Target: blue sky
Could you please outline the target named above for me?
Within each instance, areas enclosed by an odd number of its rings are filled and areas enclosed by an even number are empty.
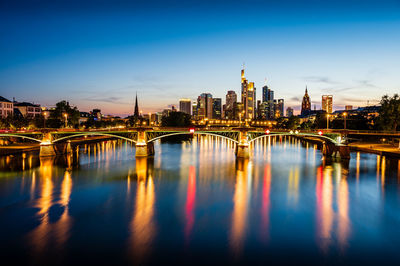
[[[38,102],[44,105],[52,105],[63,98],[85,111],[100,107],[103,113],[125,115],[132,113],[135,93],[138,92],[142,112],[154,112],[178,103],[179,98],[196,98],[201,92],[210,92],[216,97],[224,98],[227,90],[234,90],[240,94],[240,70],[244,61],[246,66],[246,77],[255,83],[259,100],[265,80],[275,92],[276,98],[285,98],[285,105],[298,109],[306,84],[309,89],[311,100],[319,109],[322,94],[334,94],[334,107],[339,108],[346,104],[357,106],[376,103],[383,94],[400,93],[400,1],[371,1],[367,0],[329,1],[220,1],[120,1],[93,0],[89,1],[16,1],[0,3],[0,95],[10,99]]]

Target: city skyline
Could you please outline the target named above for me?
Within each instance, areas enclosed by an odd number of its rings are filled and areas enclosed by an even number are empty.
[[[393,94],[399,91],[400,81],[397,77],[400,70],[397,32],[400,25],[399,4],[395,1],[361,1],[352,0],[323,3],[312,1],[284,1],[279,3],[271,2],[251,1],[247,3],[218,1],[214,5],[209,2],[187,1],[184,5],[178,1],[152,2],[155,7],[142,3],[134,6],[126,1],[118,1],[121,5],[113,5],[106,1],[92,9],[90,2],[78,8],[62,9],[64,1],[45,7],[37,6],[33,7],[25,2],[2,4],[0,20],[5,26],[0,44],[0,85],[1,95],[9,99],[39,103],[44,106],[50,106],[61,100],[67,100],[84,111],[101,108],[103,113],[125,116],[133,113],[135,94],[138,93],[141,108],[144,113],[159,111],[173,104],[177,106],[180,98],[189,98],[193,100],[202,93],[209,92],[216,98],[225,99],[226,91],[233,90],[240,96],[240,79],[238,72],[244,61],[246,65],[246,78],[254,83],[257,90],[257,100],[261,99],[261,92],[266,78],[268,87],[274,91],[277,97],[285,99],[285,106],[293,108],[299,114],[305,86],[308,86],[312,107],[321,108],[321,95],[334,95],[333,109],[344,109],[344,105],[363,106],[377,103],[383,94]],[[19,20],[19,14],[30,14]],[[162,13],[167,5],[169,13]]]

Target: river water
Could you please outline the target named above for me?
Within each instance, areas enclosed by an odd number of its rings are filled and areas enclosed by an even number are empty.
[[[252,264],[316,264],[320,265],[351,264],[399,264],[400,258],[400,161],[370,154],[353,153],[349,162],[325,161],[315,145],[303,143],[296,139],[267,137],[254,143],[250,160],[236,160],[234,153],[234,144],[226,140],[204,136],[177,143],[156,143],[154,158],[135,158],[135,148],[126,142],[118,140],[82,145],[70,156],[40,160],[36,154],[0,158],[0,198],[1,258],[9,264],[130,264]]]

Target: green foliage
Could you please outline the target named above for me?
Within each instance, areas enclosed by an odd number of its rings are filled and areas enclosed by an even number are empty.
[[[387,130],[392,130],[394,131],[399,129],[400,123],[400,98],[398,94],[394,94],[393,97],[389,97],[388,95],[384,95],[380,101],[381,107],[379,114],[379,117],[377,122],[380,129]]]
[[[191,124],[191,117],[189,114],[182,112],[172,112],[167,116],[162,117],[162,126],[169,127],[177,127],[190,126]]]
[[[297,129],[299,127],[300,123],[300,118],[296,116],[291,116],[287,121],[287,123],[286,128],[289,129]]]
[[[111,121],[107,120],[96,121],[93,117],[89,117],[87,121],[81,124],[82,125],[86,127],[84,128],[100,128],[113,127],[122,126],[126,126],[124,120],[120,119],[116,119]]]
[[[354,115],[349,115],[346,120],[346,129],[361,130],[367,130],[372,129],[371,121],[368,118],[361,114],[352,114]],[[344,117],[342,116],[337,116],[330,124],[333,126],[330,128],[337,129],[344,129]]]
[[[314,128],[326,128],[327,126],[327,113],[325,112],[318,112],[316,115],[316,117],[314,123]]]
[[[314,128],[315,128],[315,123],[314,123],[310,120],[306,121],[305,120],[302,124],[301,122],[300,129],[305,130],[310,130]]]
[[[49,121],[45,123],[48,124],[48,127],[52,127],[56,128],[60,127],[65,124],[65,116],[63,115],[67,114],[67,121],[68,121],[67,125],[71,127],[77,127],[79,126],[79,122],[80,114],[79,110],[75,107],[70,106],[69,103],[64,100],[64,101],[59,102],[56,104],[56,108],[50,114]]]

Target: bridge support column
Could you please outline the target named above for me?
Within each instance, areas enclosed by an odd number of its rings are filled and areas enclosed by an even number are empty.
[[[236,157],[239,158],[249,158],[249,146],[248,139],[247,130],[240,130],[239,139],[239,143],[236,147]]]
[[[136,157],[145,157],[154,155],[154,145],[151,141],[150,143],[137,143],[136,146]]]
[[[40,146],[40,151],[39,155],[40,157],[44,157],[55,156],[56,154],[54,146],[52,142],[52,137],[50,133],[44,133],[42,139]]]
[[[40,151],[39,155],[40,157],[44,157],[55,156],[56,154],[53,144],[41,144],[40,147]]]
[[[71,154],[72,152],[71,142],[69,139],[67,142],[66,150],[66,154]]]
[[[346,145],[336,145],[332,143],[324,143],[323,145],[322,152],[324,156],[328,157],[332,157],[339,158],[345,160],[351,159],[350,158],[350,147]]]
[[[237,158],[241,158],[244,159],[249,158],[249,144],[243,144],[241,143],[237,145],[236,150],[236,156]]]

